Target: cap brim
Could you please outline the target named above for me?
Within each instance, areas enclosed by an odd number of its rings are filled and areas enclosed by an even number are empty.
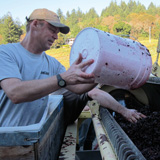
[[[65,34],[69,33],[70,29],[69,27],[61,23],[58,23],[46,20],[47,22],[56,27],[59,27],[60,28],[60,32],[64,34]]]

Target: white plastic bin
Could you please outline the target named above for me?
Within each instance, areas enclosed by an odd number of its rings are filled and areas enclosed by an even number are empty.
[[[139,87],[145,83],[148,79],[151,72],[152,66],[152,60],[149,51],[145,46],[140,43],[130,39],[120,37],[100,30],[93,28],[86,28],[79,33],[76,38],[72,47],[70,55],[70,65],[78,58],[79,53],[81,53],[83,57],[83,62],[90,59],[94,59],[94,63],[84,70],[88,73],[95,73],[95,82],[102,84],[109,85],[120,88],[127,89],[134,89]]]

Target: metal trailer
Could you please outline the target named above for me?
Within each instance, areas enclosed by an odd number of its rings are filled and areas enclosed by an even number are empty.
[[[52,106],[50,106],[54,108],[50,113],[50,114],[43,125],[38,128],[40,129],[35,130],[9,131],[1,131],[0,134],[0,160],[50,160],[48,159],[56,160],[59,154],[63,140],[63,139],[65,132],[67,126],[66,126],[63,113],[64,115],[63,101],[62,96],[54,96],[53,100],[57,102],[57,103]]]

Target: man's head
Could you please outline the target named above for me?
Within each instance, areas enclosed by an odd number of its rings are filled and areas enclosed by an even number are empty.
[[[67,26],[61,23],[60,24],[60,20],[56,13],[53,12],[47,9],[37,9],[33,11],[30,16],[27,20],[29,21],[27,22],[35,20],[44,20],[46,21],[53,26],[58,27],[61,33],[66,34],[69,32],[70,28]]]

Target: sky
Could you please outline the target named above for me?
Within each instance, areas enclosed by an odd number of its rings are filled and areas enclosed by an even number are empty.
[[[60,8],[64,15],[66,15],[67,10],[68,12],[69,10],[70,14],[73,9],[78,10],[78,7],[84,13],[88,12],[89,10],[90,9],[94,7],[98,15],[101,15],[102,10],[109,6],[109,5],[111,2],[111,1],[115,2],[116,1],[118,5],[121,3],[121,0],[56,0],[57,1],[53,0],[0,0],[0,18],[1,18],[9,12],[11,13],[12,17],[14,20],[19,19],[19,21],[23,24],[25,23],[25,19],[26,15],[28,18],[29,16],[34,9],[41,8],[46,8],[55,12]],[[140,3],[144,5],[145,5],[146,9],[152,1],[157,7],[160,6],[160,1],[158,0],[139,0]],[[127,3],[130,1],[128,0],[122,0],[125,1]],[[138,2],[138,0],[134,0],[137,2]]]

